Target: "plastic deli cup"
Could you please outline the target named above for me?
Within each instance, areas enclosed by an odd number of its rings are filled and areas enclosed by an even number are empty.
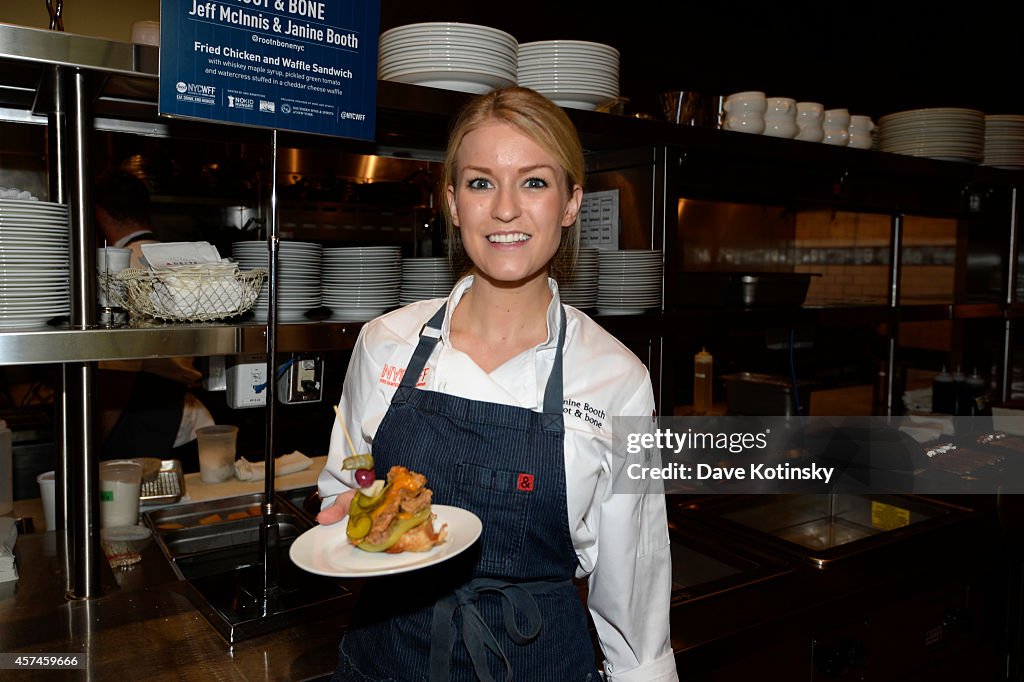
[[[100,516],[101,528],[135,525],[138,521],[143,466],[137,462],[125,460],[114,460],[100,463]]]
[[[44,520],[47,531],[51,531],[56,530],[55,493],[55,471],[49,471],[38,475],[36,480],[39,485],[42,504],[44,512]]]
[[[231,425],[217,425],[200,428],[196,432],[197,438],[200,478],[204,483],[218,483],[230,479],[234,473],[234,465],[238,427]]]

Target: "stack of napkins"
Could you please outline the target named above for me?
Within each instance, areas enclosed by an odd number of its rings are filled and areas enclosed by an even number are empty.
[[[229,314],[237,311],[242,304],[243,288],[237,277],[239,269],[237,264],[221,257],[216,248],[206,241],[145,244],[141,246],[147,264],[159,277],[150,296],[152,304],[159,310],[175,315],[190,316],[196,314]]]
[[[904,416],[900,423],[899,430],[907,434],[919,443],[929,443],[935,441],[944,436],[949,436],[955,434],[954,419],[951,415],[935,414],[909,414]]]
[[[310,467],[313,460],[296,450],[289,454],[281,456],[275,459],[275,476],[280,476],[304,470]],[[236,477],[240,480],[244,481],[264,479],[265,475],[265,462],[250,462],[244,458],[239,458],[234,464]]]
[[[0,582],[18,580],[18,575],[13,551],[17,540],[18,534],[15,519],[8,517],[0,517]]]

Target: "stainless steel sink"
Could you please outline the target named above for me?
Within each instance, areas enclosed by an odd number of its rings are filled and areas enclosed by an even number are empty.
[[[910,495],[833,493],[829,494],[756,495],[730,495],[714,496],[679,504],[669,514],[679,525],[706,524],[720,531],[786,556],[798,556],[821,568],[843,559],[894,544],[964,520],[971,515],[971,510],[933,499]]]

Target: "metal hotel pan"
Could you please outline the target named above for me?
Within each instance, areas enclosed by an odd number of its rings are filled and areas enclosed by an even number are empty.
[[[259,531],[263,517],[249,513],[261,504],[263,495],[258,493],[244,496],[156,510],[144,514],[147,524],[153,529],[162,552],[170,559],[175,570],[182,579],[189,579],[223,572],[257,563],[261,560],[259,549]],[[281,510],[276,513],[282,550],[286,549],[296,537],[313,525],[295,513],[289,506],[281,505]],[[229,520],[229,514],[246,516]]]

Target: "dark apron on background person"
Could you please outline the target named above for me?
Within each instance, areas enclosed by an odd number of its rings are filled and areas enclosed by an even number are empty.
[[[421,570],[366,581],[350,627],[340,645],[338,669],[332,679],[347,682],[421,681],[425,682],[532,681],[596,682],[599,678],[585,609],[571,581],[578,564],[568,525],[562,411],[562,359],[566,322],[563,307],[555,362],[545,390],[543,414],[519,407],[479,401],[414,388],[438,340],[446,305],[424,327],[419,342],[372,444],[376,471],[383,476],[395,464],[426,475],[434,503],[466,508],[482,518],[482,538],[462,555]]]

